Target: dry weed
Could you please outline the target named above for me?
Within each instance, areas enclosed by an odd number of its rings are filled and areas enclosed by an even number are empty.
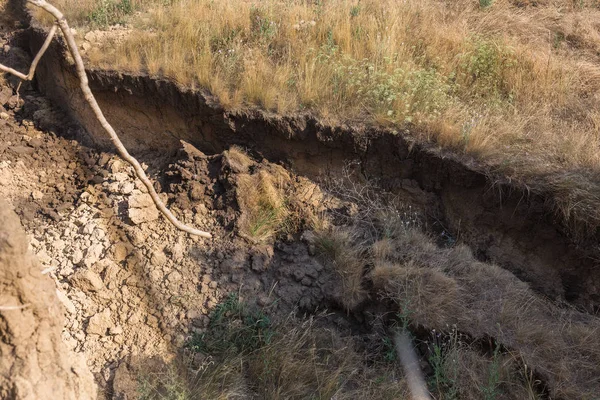
[[[329,263],[340,276],[341,280],[341,292],[339,296],[341,302],[347,310],[352,310],[365,299],[367,293],[363,285],[363,276],[366,263],[363,253],[364,249],[356,239],[350,235],[350,231],[333,228],[331,229],[318,232],[315,241],[316,249],[320,257],[324,259],[326,263]]]
[[[242,235],[253,241],[260,242],[272,240],[280,230],[288,215],[288,210],[283,195],[285,186],[289,181],[289,176],[281,174],[276,176],[262,169],[253,175],[241,174],[237,176],[237,201],[242,213],[239,220],[239,230]]]
[[[421,326],[443,330],[454,323],[458,330],[477,338],[493,337],[501,344],[517,352],[529,368],[533,368],[543,379],[555,396],[569,398],[592,398],[600,386],[599,376],[600,352],[596,351],[600,345],[595,335],[600,327],[598,318],[575,310],[562,308],[538,296],[523,282],[507,271],[497,266],[476,261],[467,247],[461,245],[448,249],[437,248],[425,235],[413,232],[404,238],[398,238],[392,242],[396,248],[392,252],[390,243],[386,243],[383,259],[376,260],[371,279],[376,289],[399,305],[399,313],[408,307],[411,321]],[[377,243],[373,254],[381,255],[381,244]],[[527,392],[527,385],[519,385],[519,393]]]

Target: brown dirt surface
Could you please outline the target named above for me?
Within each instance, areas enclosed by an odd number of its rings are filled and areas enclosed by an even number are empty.
[[[5,201],[0,200],[0,374],[0,398],[20,400],[49,399],[96,399],[96,385],[83,357],[69,352],[61,336],[64,321],[63,308],[56,294],[55,286],[50,278],[42,274],[42,266],[27,249],[27,239],[18,218]]]
[[[307,311],[318,307],[323,299],[335,293],[334,276],[311,257],[304,243],[275,244],[273,239],[254,243],[237,237],[240,211],[236,201],[238,176],[286,174],[286,190],[304,193],[292,197],[308,207],[316,207],[319,188],[304,178],[292,177],[280,167],[248,158],[244,169],[235,164],[229,152],[208,156],[186,143],[176,155],[147,154],[143,157],[169,205],[186,223],[210,230],[216,237],[211,241],[183,235],[159,215],[141,183],[135,180],[132,169],[113,154],[97,152],[65,138],[73,134],[68,121],[46,101],[30,92],[22,108],[8,109],[10,117],[1,121],[0,195],[9,201],[21,218],[30,238],[30,248],[37,256],[43,269],[55,280],[57,292],[68,317],[61,337],[69,350],[84,356],[103,393],[111,396],[114,371],[127,356],[134,355],[140,360],[155,357],[172,358],[192,333],[199,333],[206,327],[209,312],[227,293],[238,292],[245,300],[265,306],[281,298],[274,308],[282,317],[298,306]],[[36,128],[53,129],[56,125],[59,135]],[[48,122],[61,118],[63,127]]]

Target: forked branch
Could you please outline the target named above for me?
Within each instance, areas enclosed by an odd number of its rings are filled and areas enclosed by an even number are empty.
[[[100,123],[109,136],[121,157],[133,167],[136,175],[146,187],[153,201],[160,212],[177,228],[190,234],[208,238],[213,237],[210,233],[192,228],[180,222],[166,207],[158,195],[139,162],[129,154],[119,138],[116,132],[106,119],[95,98],[89,87],[88,80],[84,65],[75,40],[70,28],[63,14],[55,7],[44,0],[26,0],[30,3],[45,10],[54,17],[66,40],[68,49],[74,59],[77,73],[80,81],[80,87],[86,100]],[[35,72],[35,69],[40,59],[48,47],[56,32],[56,25],[53,25],[43,45],[33,61],[29,73],[26,75],[6,66],[0,64],[0,70],[13,74],[24,80],[31,80]]]

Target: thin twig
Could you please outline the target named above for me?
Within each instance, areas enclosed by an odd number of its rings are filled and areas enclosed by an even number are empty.
[[[31,65],[28,74],[26,75],[12,68],[0,64],[0,70],[10,73],[18,77],[23,80],[29,81],[33,79],[37,65],[41,58],[48,48],[55,35],[58,26],[54,23],[44,43],[38,52]]]

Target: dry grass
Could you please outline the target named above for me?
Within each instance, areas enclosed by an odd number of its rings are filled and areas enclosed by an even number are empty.
[[[317,217],[322,207],[323,195],[319,187],[305,178],[292,175],[281,166],[266,162],[258,163],[253,160],[239,147],[233,146],[223,154],[223,168],[231,184],[236,187],[236,198],[241,214],[237,223],[239,234],[254,243],[261,243],[272,242],[279,234],[295,234],[305,227],[318,225],[321,220]]]
[[[552,398],[594,399],[600,388],[600,321],[597,317],[548,300],[536,294],[528,285],[498,266],[477,261],[467,246],[459,245],[449,248],[439,248],[431,238],[421,231],[418,214],[411,212],[401,213],[385,205],[385,194],[370,196],[368,203],[360,194],[370,193],[368,181],[365,185],[333,185],[340,193],[346,189],[345,198],[353,198],[361,206],[346,218],[340,218],[334,206],[333,218],[345,225],[330,228],[321,247],[331,260],[349,254],[349,259],[359,262],[337,265],[341,271],[350,274],[367,266],[368,272],[362,287],[373,287],[371,294],[393,304],[399,324],[417,331],[434,329],[451,340],[437,346],[442,349],[436,357],[429,343],[429,363],[434,370],[430,386],[438,398],[511,399],[536,399],[541,394],[537,380],[542,379]],[[492,357],[471,344],[478,341],[496,342],[499,352]],[[456,340],[461,335],[469,336],[466,341]],[[351,296],[348,309],[353,304]]]
[[[281,168],[271,165],[268,170],[262,169],[253,174],[238,174],[236,182],[237,187],[236,194],[238,204],[242,213],[238,222],[239,231],[241,235],[255,242],[264,242],[273,240],[278,232],[282,230],[289,214],[284,195],[286,187],[289,183],[290,179],[289,175]]]
[[[184,0],[168,2],[142,2],[131,0],[130,9],[141,11],[128,19],[135,29],[127,41],[95,60],[98,65],[171,77],[181,82],[210,89],[225,104],[235,108],[253,104],[284,113],[307,109],[322,116],[340,120],[376,121],[404,126],[409,120],[425,138],[490,158],[499,165],[523,162],[538,169],[571,166],[598,167],[598,99],[593,95],[600,84],[600,70],[597,66],[600,38],[594,22],[600,15],[593,2],[551,1],[520,7],[518,2],[499,0],[484,10],[475,1],[373,1],[281,2],[273,0],[216,2],[207,0]],[[81,24],[89,24],[99,5],[93,1],[58,0],[55,4],[67,11],[68,17]],[[122,4],[125,0],[106,0],[100,4]]]
[[[351,231],[347,230],[333,228],[317,232],[315,241],[316,249],[321,258],[327,263],[331,265],[341,278],[340,292],[337,297],[347,310],[352,310],[366,298],[367,293],[363,285],[363,276],[366,263],[365,258],[363,254],[364,248],[357,242],[357,238],[351,236]]]
[[[324,316],[301,319],[291,315],[279,323],[272,322],[264,310],[256,311],[245,309],[244,305],[230,296],[217,313],[213,313],[210,326],[201,337],[197,337],[189,349],[204,357],[195,375],[187,378],[190,396],[185,398],[214,398],[207,395],[215,393],[215,398],[226,398],[219,393],[231,394],[229,398],[298,399],[312,398],[319,399],[392,399],[405,398],[407,387],[391,364],[366,364],[363,356],[356,351],[352,338],[343,338],[336,331],[321,326]]]
[[[375,266],[371,273],[373,284],[386,297],[397,303],[400,311],[409,308],[411,321],[419,325],[440,330],[448,330],[448,326],[456,326],[458,330],[477,338],[492,337],[521,356],[525,364],[534,369],[543,376],[553,395],[560,398],[572,398],[591,399],[597,394],[600,387],[600,341],[596,335],[600,327],[600,321],[596,317],[567,308],[557,306],[535,295],[529,287],[508,272],[496,266],[476,261],[468,248],[461,246],[449,249],[438,249],[425,234],[417,232],[411,232],[393,239],[393,246],[389,243],[384,246],[390,250],[373,252]]]

